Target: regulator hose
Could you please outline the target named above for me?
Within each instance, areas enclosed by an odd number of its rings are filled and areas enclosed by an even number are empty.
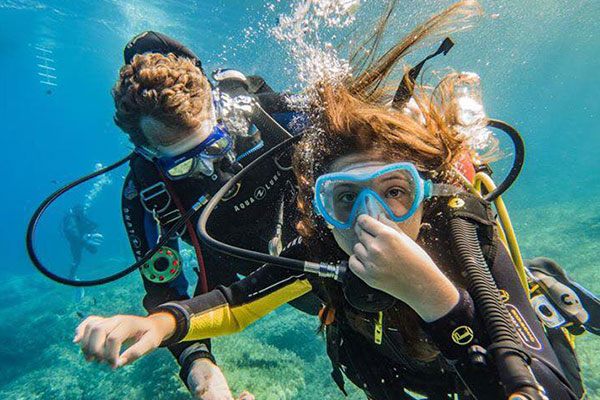
[[[472,297],[477,310],[482,318],[491,343],[487,350],[491,354],[507,397],[513,399],[547,400],[529,367],[530,358],[523,348],[515,333],[511,318],[501,299],[498,288],[486,262],[480,246],[477,231],[477,225],[459,217],[451,218],[449,223],[453,246],[457,260],[464,269],[468,285],[468,291]]]
[[[300,271],[304,271],[304,261],[282,257],[240,248],[217,240],[208,234],[207,229],[207,221],[215,208],[228,191],[236,185],[248,172],[252,171],[254,167],[269,156],[278,152],[300,139],[300,135],[289,138],[272,148],[250,163],[223,185],[204,207],[203,211],[198,221],[198,235],[205,244],[218,251],[251,261],[253,261],[279,265],[289,269]]]
[[[493,191],[484,196],[485,201],[492,202],[505,192],[514,182],[517,178],[521,171],[524,163],[525,153],[525,148],[524,143],[520,134],[516,129],[507,123],[500,120],[492,119],[488,119],[488,126],[501,130],[507,134],[511,140],[513,144],[515,152],[515,155],[512,167],[507,176]]]
[[[80,184],[112,170],[120,166],[130,160],[133,155],[128,155],[127,157],[109,166],[94,172],[66,185],[55,192],[45,199],[36,210],[30,220],[26,235],[26,246],[29,257],[37,270],[50,279],[61,284],[78,287],[87,287],[100,285],[115,281],[125,276],[146,264],[159,249],[165,245],[179,230],[200,208],[201,204],[197,203],[189,209],[171,229],[167,233],[163,235],[161,240],[147,253],[140,260],[121,271],[107,277],[91,280],[77,280],[64,278],[50,271],[40,260],[35,250],[33,242],[34,242],[37,225],[41,217],[48,207],[60,196],[64,193]]]
[[[224,196],[248,174],[256,166],[269,157],[282,151],[300,139],[301,135],[294,136],[291,134],[267,113],[257,101],[254,105],[251,117],[252,122],[259,130],[274,135],[282,136],[282,142],[278,144],[261,155],[246,166],[223,185],[205,206],[197,224],[199,236],[204,243],[215,250],[240,258],[252,261],[278,265],[290,269],[298,271],[305,271],[305,261],[282,257],[240,248],[217,240],[208,234],[207,229],[207,221],[215,208]]]

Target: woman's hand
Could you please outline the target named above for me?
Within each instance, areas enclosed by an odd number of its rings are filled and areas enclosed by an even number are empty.
[[[175,330],[175,318],[167,313],[158,313],[147,317],[142,317],[126,315],[119,315],[108,318],[93,316],[88,317],[77,327],[73,343],[80,343],[82,351],[87,362],[96,361],[100,363],[108,362],[112,370],[130,363],[134,361],[157,348],[161,342],[171,336]],[[132,341],[132,345],[121,354],[121,346],[127,341]]]
[[[207,359],[198,359],[192,363],[191,369],[187,379],[188,386],[195,400],[234,400],[225,377],[219,368],[211,361]],[[254,400],[254,396],[247,392],[243,392],[237,400]]]
[[[393,222],[382,215],[377,220],[367,215],[360,215],[355,226],[355,231],[359,241],[354,247],[354,254],[350,257],[349,266],[352,271],[370,286],[383,291],[405,302],[412,308],[427,322],[431,322],[447,314],[457,303],[459,299],[458,291],[451,281],[444,275],[425,251]]]

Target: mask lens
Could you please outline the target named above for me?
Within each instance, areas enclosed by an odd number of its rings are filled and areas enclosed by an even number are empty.
[[[208,159],[200,158],[198,163],[197,166],[197,170],[201,173],[206,176],[211,176],[214,172],[214,165],[212,160]]]
[[[175,178],[181,177],[185,176],[191,172],[194,167],[194,159],[192,158],[184,161],[169,169],[167,172],[170,177]]]
[[[373,190],[385,203],[394,217],[401,218],[407,214],[411,209],[415,200],[417,185],[411,173],[406,170],[396,170],[385,174],[371,181],[370,185]]]
[[[231,141],[229,137],[222,137],[205,148],[202,153],[202,156],[212,158],[220,157],[224,155],[230,149],[231,145]]]
[[[331,205],[331,215],[337,222],[346,223],[350,220],[352,211],[354,207],[359,195],[363,188],[363,186],[359,184],[346,181],[330,181],[328,191],[330,192],[328,201]]]
[[[417,198],[418,183],[412,170],[398,167],[382,173],[382,167],[367,173],[362,170],[346,173],[338,173],[323,177],[320,181],[317,195],[320,201],[321,212],[340,225],[350,225],[356,216],[368,210],[381,209],[393,220],[401,220],[410,213]],[[379,208],[374,204],[366,204],[370,202],[379,202]]]

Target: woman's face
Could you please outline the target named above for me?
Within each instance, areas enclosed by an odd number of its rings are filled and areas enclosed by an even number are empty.
[[[354,153],[339,158],[333,162],[329,170],[330,173],[337,172],[351,172],[353,169],[367,165],[372,166],[379,165],[384,166],[391,162],[363,153]],[[358,241],[354,228],[354,226],[348,229],[340,229],[333,226],[332,231],[336,241],[345,253],[349,255],[353,255],[353,247]],[[409,218],[402,222],[397,222],[396,225],[413,240],[417,239],[421,227],[423,206],[420,204],[416,212]],[[383,193],[390,193],[397,199],[391,200],[397,202],[399,207],[402,207],[400,199],[394,194],[397,189],[398,182],[389,181],[387,182],[376,182],[374,189],[383,197]],[[389,202],[387,206],[393,207]],[[386,203],[388,197],[386,195]]]

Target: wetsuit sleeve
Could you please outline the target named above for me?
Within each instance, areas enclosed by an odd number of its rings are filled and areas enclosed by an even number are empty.
[[[511,317],[518,336],[523,344],[524,348],[532,358],[531,367],[538,382],[545,390],[550,399],[576,399],[563,373],[558,360],[546,337],[542,326],[530,304],[511,259],[503,245],[499,245],[497,253],[493,264],[490,268]],[[474,344],[480,344],[485,347],[489,342],[480,317],[476,313],[473,300],[467,291],[461,289],[459,303],[445,316],[433,322],[423,324],[424,328],[437,345],[444,356],[452,361],[464,361],[468,360],[467,350]]]
[[[166,303],[157,308],[155,312],[164,311],[172,313],[178,322],[175,334],[164,345],[180,341],[194,340],[239,332],[249,325],[282,305],[311,291],[312,287],[305,275],[269,265],[262,267],[245,278],[227,287],[220,286],[208,293],[183,301]]]

